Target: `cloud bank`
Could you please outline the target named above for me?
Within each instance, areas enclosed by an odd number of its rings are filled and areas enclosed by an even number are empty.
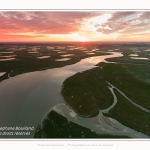
[[[4,12],[0,11],[0,41],[4,42],[11,41],[70,41],[80,41],[84,40],[91,41],[149,41],[150,27],[150,12],[146,11],[142,12],[132,11],[125,11],[127,12],[119,11],[116,12],[112,11],[108,12],[104,11],[62,11],[63,12],[58,11],[52,12],[53,11],[46,12],[48,11],[35,12],[31,11],[25,12],[21,11],[11,12]]]

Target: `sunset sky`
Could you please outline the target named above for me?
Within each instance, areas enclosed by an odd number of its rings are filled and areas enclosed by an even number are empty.
[[[37,42],[68,41],[83,41],[81,42],[90,41],[116,41],[114,42],[121,41],[139,41],[141,42],[146,41],[150,41],[150,12],[146,11],[142,12],[128,11],[125,12],[121,11],[61,11],[63,12],[57,11],[40,11],[42,12],[37,11],[33,12],[34,11],[16,11],[10,12],[6,11],[4,12],[0,11],[0,42]]]

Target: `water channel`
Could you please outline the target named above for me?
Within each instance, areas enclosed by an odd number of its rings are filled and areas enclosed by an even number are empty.
[[[60,93],[62,84],[65,79],[75,74],[75,73],[90,69],[94,67],[94,65],[100,62],[105,61],[106,58],[117,57],[123,56],[118,52],[112,52],[111,55],[100,56],[90,57],[82,60],[78,63],[59,68],[50,69],[43,71],[39,71],[21,74],[3,81],[0,84],[0,127],[13,127],[17,126],[22,127],[26,126],[29,127],[34,127],[34,129],[29,136],[25,136],[24,138],[33,138],[35,130],[40,121],[42,121],[48,112],[52,109],[74,122],[78,123],[80,125],[85,126],[97,132],[105,133],[115,135],[127,135],[133,137],[147,138],[147,136],[143,134],[122,125],[117,121],[111,118],[106,117],[100,112],[97,117],[89,118],[83,118],[79,116],[69,108],[65,104],[63,98]]]

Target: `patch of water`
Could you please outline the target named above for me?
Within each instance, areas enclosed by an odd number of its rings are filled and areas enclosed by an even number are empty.
[[[57,53],[63,53],[61,54],[66,53],[68,52],[60,51]]]
[[[32,54],[38,53],[40,52],[34,51],[30,51],[27,53]]]
[[[56,59],[55,61],[66,61],[72,59],[70,58],[64,58],[60,59]]]
[[[60,52],[62,50],[54,50],[52,51]]]
[[[14,51],[9,51],[5,52],[0,52],[1,54],[5,54],[14,53]]]
[[[6,58],[4,59],[0,59],[0,61],[6,61],[15,60],[17,58]]]
[[[50,56],[39,56],[41,57],[37,57],[37,59],[41,59],[50,58]]]
[[[150,49],[146,49],[148,50],[142,50],[145,51],[150,51]]]
[[[131,54],[128,56],[135,56],[135,57],[140,55],[136,54]]]
[[[76,54],[64,54],[66,55],[61,55],[61,57],[63,57],[74,56]]]
[[[9,55],[7,56],[0,56],[1,57],[5,58],[14,57],[18,55]]]
[[[0,76],[2,76],[7,72],[0,72]]]
[[[96,53],[85,53],[89,55],[95,54]]]
[[[145,60],[149,60],[149,58],[141,57],[129,57],[132,59],[138,59]]]

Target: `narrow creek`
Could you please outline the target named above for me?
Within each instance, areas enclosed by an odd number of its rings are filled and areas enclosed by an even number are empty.
[[[88,118],[84,118],[79,116],[71,109],[64,104],[62,103],[57,105],[53,107],[50,111],[53,110],[61,115],[62,115],[68,119],[68,120],[85,127],[91,129],[91,130],[96,132],[97,133],[103,134],[118,135],[123,135],[128,136],[134,138],[148,138],[150,137],[142,133],[130,128],[126,126],[125,126],[116,120],[112,118],[104,116],[103,113],[106,113],[115,106],[117,102],[117,98],[113,90],[114,87],[113,86],[108,89],[110,89],[112,93],[114,98],[114,102],[109,108],[105,109],[99,111],[99,115],[95,116],[97,117]]]
[[[109,88],[114,96],[115,96],[114,98],[115,100],[116,98],[115,99],[116,96],[115,95],[113,90],[114,88],[123,96],[131,103],[138,108],[146,112],[150,113],[150,111],[149,110],[145,108],[140,105],[137,104],[127,97],[124,93],[114,86],[108,82],[107,83],[112,87],[109,87]],[[110,109],[110,106],[108,110],[107,110],[108,112],[111,108],[114,107],[117,102],[118,101],[114,100],[115,101],[113,105],[113,106],[112,105]]]

